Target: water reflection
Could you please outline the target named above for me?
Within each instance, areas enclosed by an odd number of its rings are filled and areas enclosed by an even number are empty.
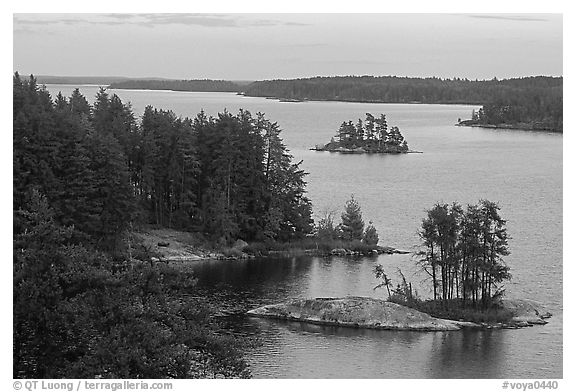
[[[522,330],[472,330],[441,332],[386,331],[326,326],[303,323],[245,317],[243,312],[255,307],[299,297],[335,297],[348,295],[383,296],[384,292],[371,290],[376,282],[371,271],[377,262],[392,266],[406,264],[407,257],[382,256],[377,259],[369,258],[331,258],[303,257],[245,260],[236,262],[220,261],[204,261],[190,265],[199,281],[199,290],[216,301],[219,307],[229,307],[237,316],[227,318],[227,327],[236,333],[257,338],[259,345],[250,351],[249,360],[253,376],[263,378],[464,378],[538,377],[545,373],[548,377],[561,376],[561,367],[555,367],[553,358],[561,357],[561,337],[555,320],[550,327],[538,327]],[[560,336],[560,342],[556,344],[554,336]]]
[[[502,366],[501,362],[503,349],[502,340],[507,331],[497,330],[464,330],[460,331],[433,335],[433,349],[429,352],[427,377],[432,378],[499,378],[505,376],[501,374]]]

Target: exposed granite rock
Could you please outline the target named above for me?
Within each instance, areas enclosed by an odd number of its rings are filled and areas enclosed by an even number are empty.
[[[240,239],[237,239],[232,248],[235,249],[237,249],[241,251],[245,249],[249,244],[246,242]]]
[[[542,304],[532,300],[520,299],[503,299],[501,302],[502,307],[512,312],[513,316],[511,322],[519,326],[527,326],[537,324],[548,324],[545,320],[553,315],[545,309]]]
[[[248,315],[256,317],[274,318],[320,324],[377,329],[428,331],[443,331],[458,330],[464,327],[481,327],[477,324],[468,322],[455,321],[436,318],[411,308],[379,299],[364,297],[347,297],[339,298],[297,299],[278,304],[264,306],[247,312]]]

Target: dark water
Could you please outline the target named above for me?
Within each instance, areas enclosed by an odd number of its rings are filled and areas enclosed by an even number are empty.
[[[380,235],[381,243],[409,250],[418,244],[417,230],[425,211],[438,201],[472,203],[484,198],[500,202],[502,216],[507,220],[511,255],[506,258],[514,278],[507,286],[507,297],[536,299],[546,305],[554,315],[548,325],[517,330],[426,333],[358,330],[243,318],[234,318],[231,322],[234,329],[260,338],[262,345],[249,354],[254,377],[365,378],[562,378],[562,135],[517,131],[453,127],[458,118],[469,118],[473,106],[378,104],[323,102],[287,103],[223,93],[191,93],[156,91],[115,90],[124,101],[131,101],[136,114],[140,115],[147,104],[173,111],[179,115],[193,116],[203,108],[211,116],[226,108],[233,113],[242,107],[254,113],[261,111],[281,126],[286,144],[308,173],[308,189],[316,214],[327,209],[340,209],[352,192],[362,205],[365,221],[372,220]],[[201,289],[230,305],[245,309],[296,297],[359,295],[384,296],[384,292],[373,292],[372,287],[377,283],[371,274],[375,263],[383,264],[392,277],[398,266],[419,289],[422,296],[430,294],[419,285],[424,276],[417,275],[409,255],[394,255],[375,259],[309,258],[254,260],[233,263],[213,261],[200,262],[191,266],[198,276]],[[389,125],[398,125],[411,148],[425,153],[401,155],[342,155],[310,151],[311,146],[329,141],[342,121],[363,117],[366,112],[387,114]],[[72,87],[51,85],[48,90],[69,95]],[[98,88],[86,85],[80,89],[91,101]]]

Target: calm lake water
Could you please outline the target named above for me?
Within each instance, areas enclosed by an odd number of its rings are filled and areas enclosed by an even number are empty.
[[[508,298],[526,298],[541,301],[554,315],[549,324],[520,330],[468,331],[425,333],[348,329],[239,317],[229,320],[230,327],[239,333],[257,337],[262,343],[249,354],[252,376],[266,378],[562,378],[562,134],[455,127],[457,118],[469,118],[474,106],[454,105],[374,104],[327,102],[283,103],[273,100],[238,96],[230,93],[200,93],[132,90],[109,90],[130,102],[137,117],[141,115],[146,105],[172,110],[179,115],[193,117],[202,109],[211,116],[225,109],[234,112],[241,108],[253,112],[263,112],[283,129],[282,137],[296,160],[303,160],[302,166],[308,173],[308,193],[317,216],[324,210],[340,210],[351,194],[361,203],[365,222],[372,220],[380,235],[380,244],[411,250],[418,244],[417,231],[427,209],[437,202],[475,203],[482,198],[500,202],[502,216],[508,220],[510,255],[505,259],[514,275],[506,290]],[[246,309],[297,297],[361,295],[384,297],[384,292],[371,290],[377,283],[372,273],[375,263],[381,263],[396,282],[397,267],[419,288],[421,297],[430,295],[420,284],[424,276],[416,274],[410,255],[384,255],[374,259],[318,258],[306,257],[233,262],[206,261],[193,264],[202,291],[228,304]],[[389,126],[398,125],[412,149],[425,152],[421,154],[391,155],[342,155],[307,150],[312,146],[330,141],[342,121],[362,119],[366,112],[386,114]],[[68,97],[74,86],[48,85],[48,89],[54,96],[59,90]],[[82,93],[92,102],[97,86],[81,86]]]

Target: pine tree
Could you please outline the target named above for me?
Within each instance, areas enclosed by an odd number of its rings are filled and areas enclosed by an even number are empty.
[[[372,142],[375,138],[376,129],[375,128],[375,120],[374,116],[370,113],[366,113],[365,126],[365,133],[366,137],[365,138],[368,143]]]
[[[69,103],[70,111],[76,114],[87,116],[90,116],[92,109],[85,97],[81,94],[79,89],[77,87],[72,93],[71,98],[70,96]]]
[[[133,217],[134,209],[133,191],[130,181],[130,175],[126,163],[126,158],[117,140],[112,135],[93,132],[88,135],[87,142],[87,149],[90,162],[89,168],[93,174],[92,186],[94,190],[90,198],[97,205],[97,219],[93,221],[91,226],[88,230],[94,237],[102,248],[113,250],[117,248],[120,234],[127,228]]]
[[[277,124],[265,119],[263,114],[258,112],[256,126],[263,131],[265,143],[265,156],[266,200],[266,216],[270,225],[272,217],[282,217],[274,224],[278,228],[273,237],[274,239],[288,240],[292,238],[299,238],[312,232],[313,226],[310,200],[305,196],[305,179],[306,173],[299,168],[301,162],[297,164],[292,163],[292,157],[280,138],[280,130]]]
[[[373,246],[378,245],[379,239],[379,237],[376,229],[373,225],[372,221],[370,221],[369,224],[364,232],[362,240],[364,244]]]
[[[353,142],[356,145],[362,144],[362,143],[364,139],[364,132],[365,134],[363,122],[359,118],[355,127],[355,131],[354,135]]]
[[[388,141],[388,127],[385,114],[381,114],[379,118],[375,120],[376,124],[376,133],[378,141],[378,145],[379,149],[383,146],[382,145],[387,143]]]
[[[342,221],[341,224],[342,238],[347,241],[357,240],[361,240],[363,236],[364,232],[364,223],[362,217],[361,209],[359,204],[354,198],[353,194],[350,199],[346,203],[344,212],[341,216]]]

